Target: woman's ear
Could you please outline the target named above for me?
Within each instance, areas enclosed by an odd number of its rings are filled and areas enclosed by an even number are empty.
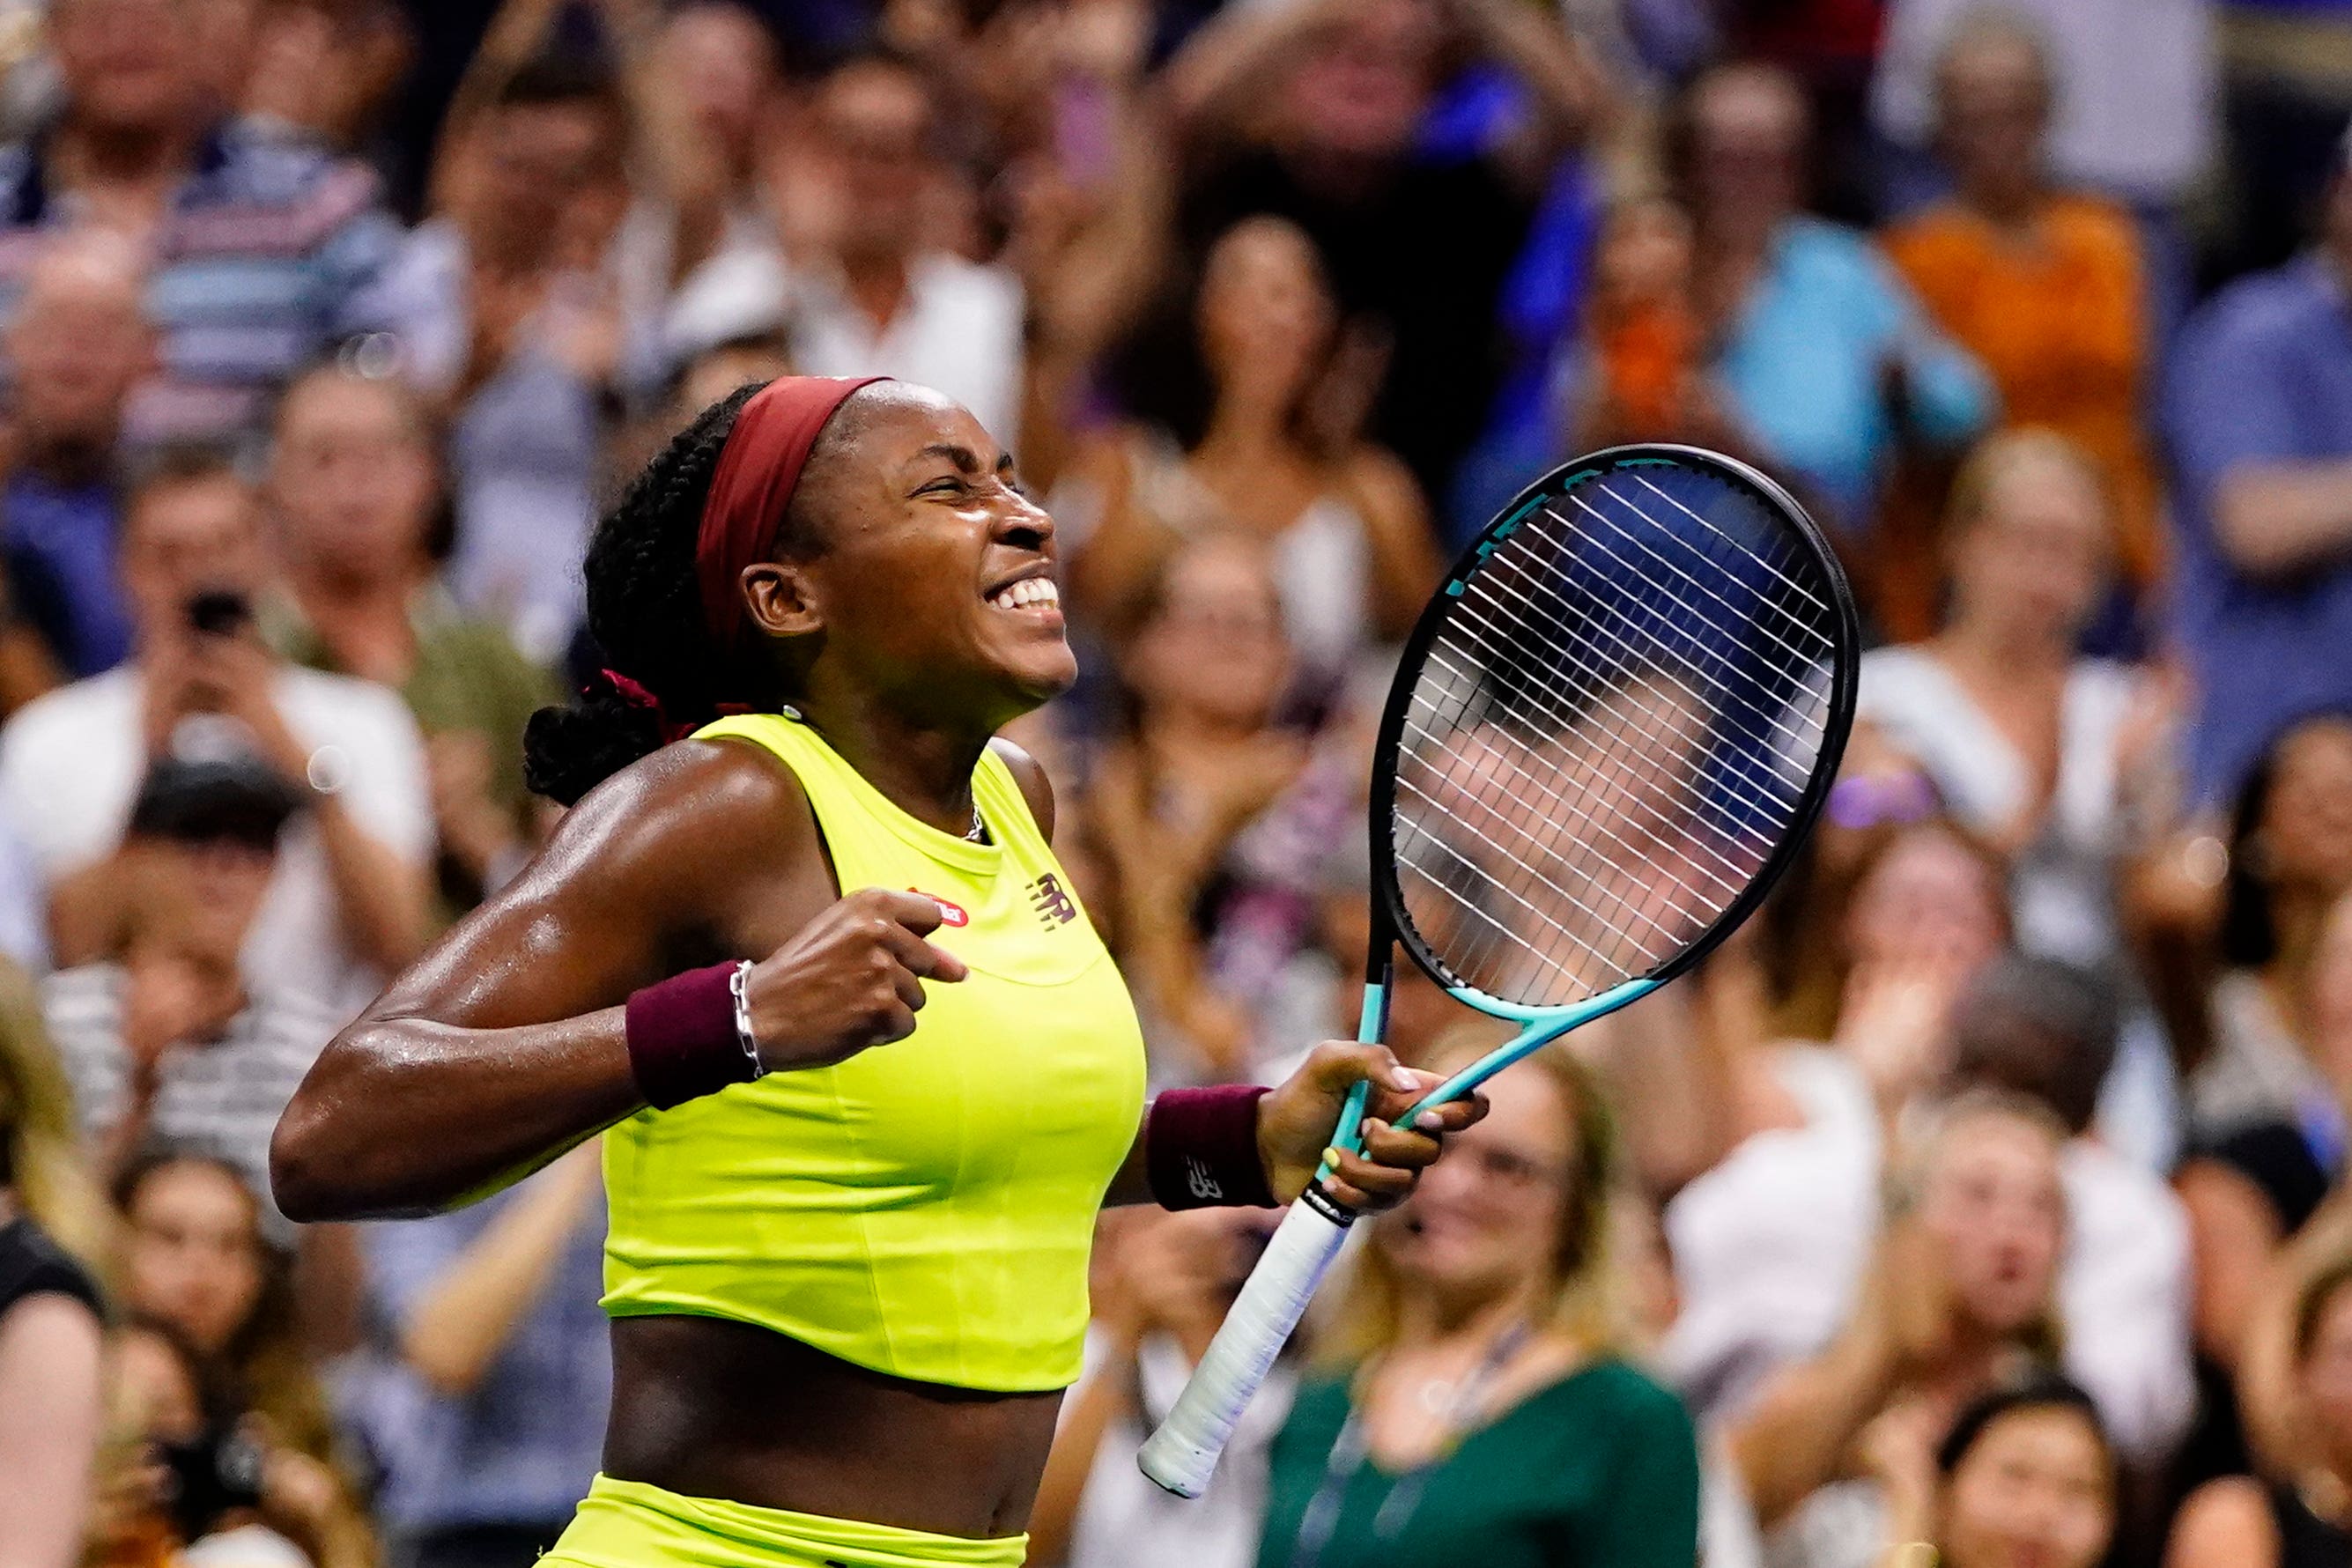
[[[745,568],[740,579],[752,623],[762,632],[772,637],[797,637],[823,629],[824,619],[814,585],[803,565],[796,563],[762,562]]]

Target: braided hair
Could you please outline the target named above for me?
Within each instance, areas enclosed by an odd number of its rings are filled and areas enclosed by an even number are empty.
[[[706,408],[636,475],[591,538],[583,563],[588,629],[609,670],[567,706],[542,708],[530,718],[524,737],[526,782],[537,793],[567,806],[607,778],[661,748],[677,725],[707,721],[725,708],[771,711],[785,700],[777,673],[755,652],[730,653],[708,626],[695,561],[700,521],[726,440],[742,407],[766,383],[752,383]],[[811,488],[804,478],[848,439],[850,421],[835,417],[813,447],[800,490],[780,521],[777,549],[791,554],[809,553],[817,533],[802,501]]]

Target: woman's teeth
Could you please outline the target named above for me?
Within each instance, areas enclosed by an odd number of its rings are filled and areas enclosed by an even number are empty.
[[[998,608],[1012,609],[1040,606],[1059,608],[1058,588],[1051,579],[1041,577],[1021,580],[989,596],[988,602]]]

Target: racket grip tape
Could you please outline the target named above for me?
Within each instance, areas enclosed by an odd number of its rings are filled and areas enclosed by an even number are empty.
[[[1178,1496],[1195,1499],[1205,1489],[1232,1433],[1299,1320],[1320,1280],[1340,1248],[1353,1216],[1311,1187],[1287,1213],[1175,1405],[1139,1453],[1139,1467],[1152,1482]]]

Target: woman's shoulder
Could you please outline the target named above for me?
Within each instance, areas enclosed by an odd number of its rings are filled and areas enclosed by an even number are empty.
[[[102,1300],[94,1279],[30,1218],[22,1216],[0,1225],[0,1316],[27,1298],[53,1295],[79,1301],[93,1313],[102,1313]]]
[[[1679,1395],[1641,1366],[1622,1355],[1608,1354],[1586,1363],[1533,1397],[1529,1403],[1543,1401],[1591,1413],[1605,1413],[1612,1431],[1649,1438],[1669,1437],[1695,1441],[1693,1419]]]

